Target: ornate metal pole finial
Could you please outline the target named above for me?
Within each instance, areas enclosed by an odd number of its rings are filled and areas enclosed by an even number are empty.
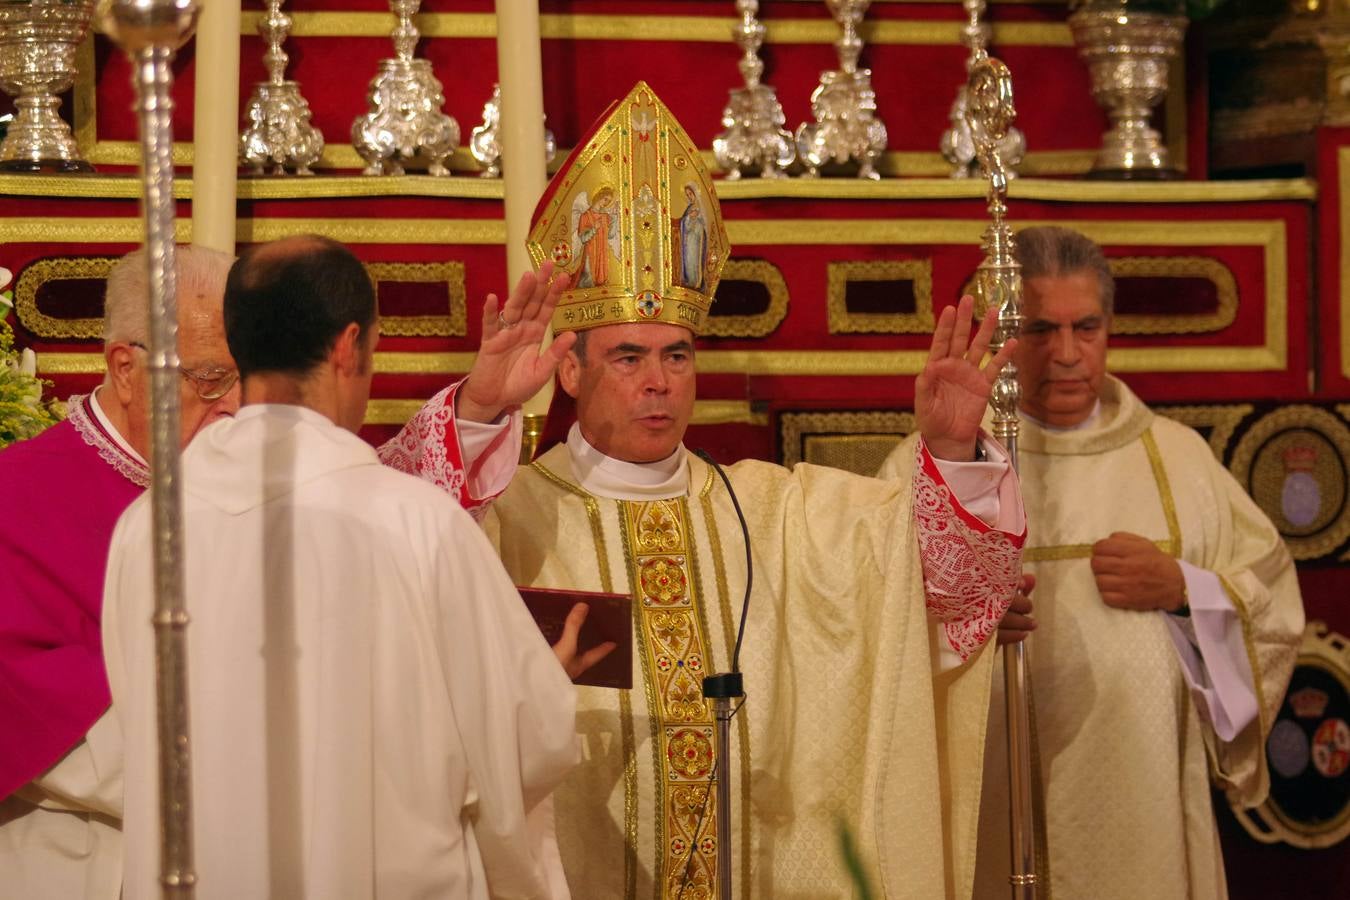
[[[967,89],[967,120],[976,156],[989,183],[988,210],[992,221],[983,236],[984,259],[976,272],[975,291],[985,310],[992,303],[999,309],[998,326],[990,349],[995,353],[1022,330],[1020,266],[1014,255],[1014,240],[1005,215],[1009,173],[1001,151],[1015,117],[1011,77],[1005,65],[980,49],[972,62]],[[1030,689],[1024,643],[1018,642],[1003,647],[1009,769],[1011,883],[1013,900],[1035,900],[1037,879],[1034,854],[1036,827],[1033,805],[1030,730]],[[1017,450],[1020,390],[1015,363],[1008,362],[995,383],[990,402],[994,415],[994,437],[1005,446],[1015,469],[1018,464]]]
[[[82,158],[68,124],[59,116],[60,94],[70,87],[76,74],[75,52],[86,36],[95,0],[11,0],[0,5],[0,88],[14,97],[15,116],[0,147],[0,171],[21,171],[92,172],[92,166]]]
[[[301,93],[298,83],[284,78],[289,59],[283,47],[292,25],[292,19],[282,11],[283,0],[268,0],[268,14],[259,22],[258,33],[267,41],[268,49],[264,57],[269,80],[256,84],[246,110],[249,125],[240,136],[239,162],[253,168],[255,174],[262,174],[270,164],[272,174],[285,174],[288,165],[299,175],[311,175],[311,167],[323,153],[324,140],[319,130],[312,125],[309,105]]]
[[[838,70],[822,72],[819,84],[812,94],[811,103],[815,121],[802,124],[796,132],[798,155],[807,168],[807,177],[818,177],[820,167],[831,161],[842,165],[852,159],[859,163],[858,178],[879,179],[875,164],[887,145],[886,127],[876,116],[876,96],[871,84],[871,70],[857,68],[863,45],[857,30],[872,0],[826,0],[826,4],[841,27],[841,35],[836,45],[840,66]]]
[[[179,385],[175,253],[175,204],[173,196],[171,65],[176,49],[193,33],[198,9],[197,0],[104,0],[100,13],[104,31],[131,56],[143,161],[143,207],[149,275],[149,364],[151,379],[151,490],[154,554],[157,707],[160,761],[161,879],[165,897],[191,898],[194,887],[186,634],[181,518]]]
[[[445,162],[459,144],[460,130],[456,121],[441,111],[444,101],[443,89],[428,60],[413,58],[420,34],[412,19],[420,7],[421,0],[389,0],[389,5],[399,20],[391,35],[396,53],[395,58],[382,60],[376,76],[370,83],[368,97],[371,112],[353,121],[352,142],[359,155],[367,161],[364,175],[403,174],[403,164],[420,155],[428,161],[428,175],[443,176],[450,174]]]
[[[496,178],[501,176],[501,162],[502,150],[500,134],[501,86],[495,82],[491,98],[483,107],[483,122],[472,130],[469,142],[470,153],[483,168],[480,177]],[[546,165],[552,162],[556,156],[556,141],[552,132],[545,127],[544,132],[544,153]]]
[[[974,144],[966,118],[968,102],[967,98],[968,86],[964,83],[959,86],[949,116],[950,126],[941,137],[940,148],[942,155],[952,165],[951,178],[966,178],[979,174]],[[990,36],[990,28],[982,19],[986,6],[985,0],[963,0],[963,5],[968,17],[967,25],[962,29],[962,42],[970,51],[966,66],[968,76],[981,54],[986,54]],[[1000,146],[1000,154],[1007,167],[1007,179],[1016,178],[1015,168],[1025,155],[1025,137],[1019,129],[1010,127]]]
[[[796,153],[792,135],[784,129],[785,116],[773,88],[761,83],[764,65],[758,54],[765,35],[765,26],[757,20],[758,0],[737,0],[736,7],[742,21],[733,29],[733,37],[743,53],[738,66],[745,82],[745,87],[731,89],[729,99],[721,117],[725,130],[714,138],[713,147],[715,158],[730,180],[739,179],[743,173],[756,170],[765,178],[784,177],[785,171],[795,159]]]

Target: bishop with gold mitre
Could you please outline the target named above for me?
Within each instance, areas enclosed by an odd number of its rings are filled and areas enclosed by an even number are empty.
[[[915,386],[921,440],[903,472],[885,483],[829,468],[745,460],[726,467],[730,491],[713,467],[683,445],[695,398],[696,346],[730,250],[713,182],[693,142],[649,87],[641,83],[608,110],[554,178],[536,211],[528,246],[536,264],[564,281],[553,329],[578,335],[557,372],[562,389],[575,400],[577,420],[564,441],[502,480],[500,497],[466,497],[462,470],[495,429],[518,433],[518,420],[490,426],[456,420],[453,386],[410,421],[390,462],[457,492],[468,506],[487,509],[485,527],[517,585],[625,593],[633,598],[633,689],[579,688],[577,718],[583,762],[554,794],[554,824],[566,881],[574,897],[719,900],[716,867],[718,842],[732,841],[734,894],[754,898],[850,898],[854,891],[839,850],[841,828],[850,832],[869,877],[885,897],[968,897],[971,892],[984,734],[994,655],[985,649],[1018,583],[1025,527],[1021,499],[1005,452],[978,429],[992,383],[1007,351],[980,367],[992,330],[992,317],[971,337],[969,303],[943,312],[927,366]],[[743,614],[745,638],[738,657],[747,695],[733,722],[730,758],[715,757],[713,705],[700,692],[704,675],[729,670]],[[711,793],[724,774],[733,783],[730,819],[720,820]]]

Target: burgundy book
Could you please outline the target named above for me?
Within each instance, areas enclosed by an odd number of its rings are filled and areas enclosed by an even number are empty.
[[[561,636],[566,618],[576,603],[585,602],[591,609],[578,637],[578,654],[582,653],[607,641],[615,641],[616,647],[607,656],[575,679],[575,684],[620,689],[632,689],[632,601],[628,595],[607,593],[518,587],[523,600],[550,645],[556,643]]]

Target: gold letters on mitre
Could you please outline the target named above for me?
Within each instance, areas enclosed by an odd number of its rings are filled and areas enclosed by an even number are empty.
[[[552,319],[555,331],[578,331],[606,324],[656,322],[679,325],[701,333],[730,247],[711,179],[697,148],[667,108],[644,82],[639,82],[625,98],[610,107],[554,177],[536,209],[527,245],[536,267],[551,259],[568,283]]]

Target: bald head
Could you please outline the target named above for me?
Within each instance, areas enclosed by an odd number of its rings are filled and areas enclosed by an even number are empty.
[[[354,322],[364,336],[377,319],[373,287],[361,262],[342,244],[320,236],[304,235],[263,244],[245,251],[230,271],[225,293],[224,311],[226,338],[243,377],[262,372],[304,375],[328,357],[339,335]]]

